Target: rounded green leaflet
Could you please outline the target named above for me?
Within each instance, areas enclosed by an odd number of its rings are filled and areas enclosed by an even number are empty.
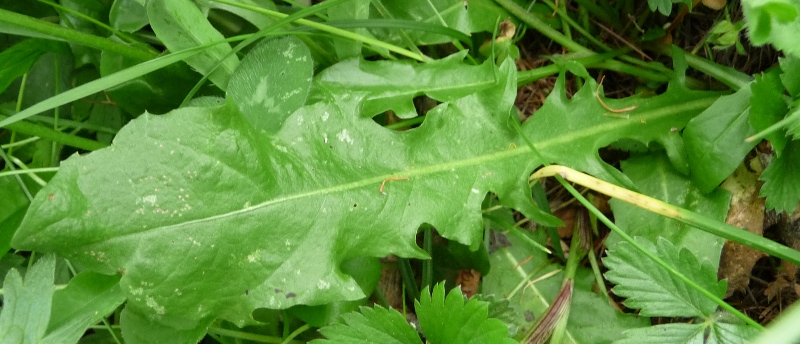
[[[261,130],[271,133],[277,132],[287,117],[304,104],[308,95],[313,73],[313,61],[309,49],[297,38],[292,35],[278,39],[264,40],[249,52],[231,78],[228,90],[229,99],[233,101],[244,116],[257,130]]]

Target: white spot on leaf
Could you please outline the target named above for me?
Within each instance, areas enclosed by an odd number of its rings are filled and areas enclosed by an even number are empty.
[[[320,279],[317,285],[318,289],[322,290],[326,290],[330,288],[330,282],[328,282],[322,279]]]
[[[353,139],[351,138],[347,129],[343,129],[340,133],[337,134],[337,137],[340,142],[346,142],[350,144],[353,144]]]

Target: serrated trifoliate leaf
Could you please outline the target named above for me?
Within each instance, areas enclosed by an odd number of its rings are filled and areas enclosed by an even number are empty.
[[[622,171],[629,177],[640,192],[673,205],[691,210],[709,218],[724,221],[728,212],[730,193],[720,189],[704,194],[685,176],[677,172],[662,153],[634,155],[621,163]],[[724,243],[724,239],[666,217],[642,209],[633,205],[616,200],[611,200],[610,204],[612,208],[616,224],[632,237],[641,237],[653,242],[661,238],[665,238],[679,247],[685,248],[692,252],[700,261],[710,263],[714,268],[719,265],[721,251]],[[623,239],[613,232],[606,241],[607,247],[612,247]]]
[[[717,304],[672,275],[654,261],[646,257],[631,244],[627,242],[620,242],[609,249],[608,256],[603,260],[609,270],[605,275],[607,279],[616,285],[613,289],[614,293],[627,299],[624,303],[629,308],[640,309],[640,314],[646,316],[696,317],[710,317],[717,308]],[[716,269],[706,262],[700,262],[688,249],[679,249],[665,239],[659,238],[657,246],[642,238],[636,238],[637,242],[703,288],[720,297],[724,296],[726,289],[726,281],[717,281]]]
[[[55,292],[53,296],[52,310],[48,326],[47,336],[41,340],[39,344],[70,344],[78,342],[89,326],[97,323],[104,317],[115,310],[126,299],[118,285],[119,275],[110,276],[89,272],[82,272],[70,280],[66,288]]]
[[[226,38],[214,28],[191,0],[172,0],[170,1],[148,1],[147,6],[147,12],[151,27],[157,36],[169,50],[174,52],[222,40]],[[225,57],[232,49],[228,43],[222,43],[206,48],[200,53],[184,60],[191,66],[202,74],[210,73],[209,80],[224,91],[233,72],[237,67],[239,62],[235,54]],[[212,68],[224,57],[224,61],[217,69],[212,72]]]
[[[761,45],[769,43],[789,54],[800,55],[800,47],[796,43],[796,34],[800,29],[800,4],[793,0],[743,0],[742,5],[743,13],[748,24],[750,40],[755,45]]]
[[[288,36],[282,38],[263,41],[250,51],[240,64],[231,78],[228,89],[228,98],[235,103],[242,114],[258,130],[274,133],[278,131],[287,117],[305,103],[311,83],[313,72],[313,60],[310,52],[303,42],[293,36]]]
[[[759,75],[755,75],[755,80],[751,84],[752,95],[750,100],[751,106],[749,117],[749,123],[756,132],[760,132],[768,128],[779,121],[784,117],[788,110],[786,102],[783,98],[783,93],[784,87],[780,79],[781,74],[779,69],[774,69]],[[765,138],[769,140],[777,155],[780,156],[786,144],[787,139],[782,130],[768,134]]]
[[[755,146],[758,142],[745,142],[746,138],[756,133],[749,122],[750,112],[750,101],[752,92],[749,85],[730,95],[721,97],[712,105],[688,123],[683,135],[691,171],[690,176],[700,190],[705,193],[712,191],[716,187],[735,170],[749,151]]]
[[[800,141],[796,140],[790,140],[785,148],[783,154],[779,157],[774,157],[771,163],[763,172],[760,179],[764,182],[759,195],[766,198],[766,207],[770,210],[774,209],[778,213],[785,211],[790,212],[795,209],[800,201],[800,174],[796,173],[800,170]]]
[[[677,79],[671,82],[666,93],[656,97],[646,98],[635,96],[623,99],[604,99],[603,103],[612,109],[636,108],[623,114],[613,113],[601,105],[596,96],[597,83],[591,79],[569,100],[566,94],[564,84],[565,77],[563,73],[559,76],[553,91],[543,106],[538,110],[533,118],[534,125],[524,127],[524,131],[538,147],[538,140],[559,142],[540,153],[550,163],[560,164],[584,171],[604,180],[632,188],[634,187],[627,178],[615,168],[605,163],[599,157],[597,150],[623,138],[632,139],[643,143],[658,142],[667,149],[676,149],[676,144],[662,144],[673,140],[674,132],[684,127],[689,120],[710,105],[720,93],[692,91],[680,83],[681,73],[676,73]],[[580,65],[575,64],[571,67],[586,71]],[[684,152],[671,152],[673,156]],[[518,141],[518,145],[526,143]],[[589,131],[593,134],[584,135]]]
[[[55,255],[47,255],[36,263],[27,272],[24,280],[16,269],[10,270],[6,276],[3,285],[3,307],[0,313],[0,344],[38,344],[45,334],[50,316],[54,287]]]
[[[507,336],[508,329],[504,323],[497,319],[488,318],[488,303],[476,299],[466,300],[459,289],[452,289],[445,298],[445,290],[443,282],[435,285],[432,292],[427,288],[421,293],[420,299],[414,305],[421,329],[428,342],[432,344],[459,343],[517,343]]]
[[[378,306],[372,308],[362,307],[360,313],[353,312],[342,315],[343,323],[330,325],[322,328],[318,331],[327,338],[310,342],[320,344],[366,344],[375,343],[398,344],[422,344],[419,334],[411,327],[402,314],[393,309],[388,309]]]
[[[462,63],[466,51],[442,59],[424,64],[409,62],[400,63],[393,61],[366,62],[360,59],[351,59],[335,65],[323,71],[316,77],[315,84],[318,88],[332,92],[343,89],[347,89],[356,94],[364,97],[362,116],[372,117],[387,110],[392,110],[401,118],[411,118],[417,116],[413,101],[414,97],[424,94],[441,102],[448,102],[490,87],[498,82],[491,61],[477,66]]]

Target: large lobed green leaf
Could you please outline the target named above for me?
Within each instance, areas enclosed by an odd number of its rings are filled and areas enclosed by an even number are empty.
[[[275,135],[255,130],[232,103],[216,107],[193,107],[178,109],[165,116],[144,115],[123,127],[110,148],[65,160],[58,175],[37,196],[12,243],[15,248],[59,253],[100,273],[123,273],[120,284],[129,301],[123,316],[123,332],[145,337],[126,339],[132,343],[149,341],[148,332],[132,329],[160,327],[151,333],[181,333],[174,342],[190,342],[200,337],[212,319],[223,318],[243,325],[249,321],[252,309],[263,307],[278,309],[300,304],[315,305],[364,297],[357,283],[342,271],[339,264],[350,258],[395,254],[407,257],[426,257],[413,240],[421,223],[433,224],[443,236],[476,248],[482,239],[481,203],[487,191],[496,193],[502,203],[543,224],[556,225],[559,221],[536,208],[531,200],[526,176],[540,164],[509,121],[516,92],[514,64],[507,60],[497,71],[497,84],[471,94],[452,98],[429,111],[422,126],[398,133],[381,127],[362,113],[364,94],[350,91],[357,86],[342,82],[337,89],[319,87],[320,101],[302,107],[289,116]],[[565,163],[608,179],[628,180],[598,159],[596,149],[624,136],[646,142],[663,139],[714,100],[716,94],[689,91],[677,83],[659,97],[606,101],[614,106],[640,105],[628,120],[610,117],[594,98],[595,83],[591,81],[569,101],[565,97],[563,76],[550,100],[522,130],[547,160]],[[445,66],[433,64],[428,68],[466,70],[466,65],[450,58]],[[361,61],[362,66],[387,64]]]

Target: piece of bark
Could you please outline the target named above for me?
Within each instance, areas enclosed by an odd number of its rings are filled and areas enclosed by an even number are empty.
[[[726,220],[728,224],[745,229],[757,235],[763,235],[764,211],[764,199],[758,197],[759,184],[757,174],[748,170],[744,165],[740,165],[734,173],[720,186],[732,194],[730,208]],[[728,279],[728,288],[726,298],[736,291],[744,291],[749,283],[752,268],[759,259],[766,256],[764,253],[747,246],[730,241],[726,241],[722,251],[718,275],[720,279]]]

